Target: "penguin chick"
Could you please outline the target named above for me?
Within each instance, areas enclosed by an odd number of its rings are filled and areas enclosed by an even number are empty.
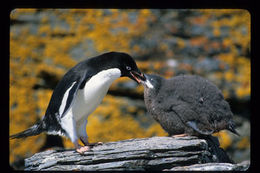
[[[167,79],[164,78],[157,75],[145,75],[146,79],[141,81],[141,82],[144,87],[144,98],[145,104],[149,113],[162,127],[170,136],[176,136],[193,135],[197,136],[204,135],[210,135],[213,133],[226,129],[238,135],[237,131],[234,128],[234,123],[232,119],[233,115],[228,104],[225,100],[221,92],[216,85],[201,77],[194,75],[182,75]]]
[[[37,135],[43,132],[47,132],[49,134],[60,135],[68,137],[73,143],[77,152],[82,153],[85,151],[89,150],[90,143],[88,142],[88,138],[86,130],[87,120],[88,116],[96,109],[103,99],[113,81],[121,77],[128,77],[139,83],[141,79],[145,80],[143,75],[138,68],[135,62],[131,56],[125,53],[115,52],[109,52],[96,57],[90,58],[79,63],[68,71],[59,82],[54,90],[45,114],[41,121],[24,131],[10,136],[11,139],[16,138],[20,138]],[[79,138],[85,146],[81,147],[78,143]]]

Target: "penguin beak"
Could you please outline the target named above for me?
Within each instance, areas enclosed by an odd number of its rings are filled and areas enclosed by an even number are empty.
[[[143,73],[141,73],[134,71],[130,71],[130,73],[134,80],[139,84],[142,82],[140,81],[145,81],[146,79]]]
[[[144,74],[144,80],[142,80],[140,81],[143,86],[145,86],[145,88],[153,89],[154,87],[152,83],[151,82],[150,77]]]

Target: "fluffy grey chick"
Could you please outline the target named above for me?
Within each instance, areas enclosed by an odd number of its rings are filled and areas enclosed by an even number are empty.
[[[233,114],[228,103],[224,99],[223,95],[216,85],[201,77],[194,75],[182,75],[167,79],[164,78],[157,75],[151,75],[145,74],[146,80],[142,80],[141,82],[144,87],[144,99],[147,109],[150,114],[162,127],[170,136],[175,135],[179,136],[186,135],[193,135],[197,136],[204,135],[210,135],[213,133],[226,129],[238,135],[238,132],[234,129]]]

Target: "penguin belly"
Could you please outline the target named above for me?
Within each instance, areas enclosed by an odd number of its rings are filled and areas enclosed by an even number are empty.
[[[87,137],[86,131],[87,119],[89,115],[93,112],[102,101],[108,90],[113,81],[121,76],[121,73],[119,69],[110,69],[108,70],[104,70],[91,77],[85,84],[84,88],[78,90],[76,94],[73,102],[71,106],[64,116],[62,117],[61,122],[61,127],[65,130],[66,134],[71,140],[73,143],[77,143],[78,137],[83,136]]]
[[[76,122],[84,120],[86,120],[88,117],[97,107],[102,101],[106,94],[109,88],[113,81],[121,76],[121,73],[119,69],[108,69],[110,70],[105,70],[100,72],[89,79],[89,80],[85,85],[83,89],[79,89],[77,93],[76,92],[76,97],[71,109],[73,117]]]
[[[76,122],[87,118],[98,106],[102,101],[106,94],[108,90],[109,86],[102,86],[99,88],[88,88],[88,89],[86,93],[86,89],[82,89],[78,90],[78,92],[76,96],[76,99],[72,107],[72,114]]]

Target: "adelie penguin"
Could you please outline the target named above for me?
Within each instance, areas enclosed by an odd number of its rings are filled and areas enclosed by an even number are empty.
[[[145,80],[143,75],[138,68],[135,62],[131,56],[125,53],[115,52],[109,52],[96,57],[90,58],[79,63],[68,71],[59,82],[54,90],[45,114],[41,121],[24,131],[10,136],[10,138],[20,138],[37,135],[43,132],[47,132],[49,134],[61,135],[66,136],[73,142],[77,152],[82,153],[88,150],[90,145],[86,131],[87,119],[90,114],[96,109],[103,99],[113,81],[121,77],[128,77],[139,83],[140,79]],[[80,146],[78,142],[79,138],[85,146]]]
[[[225,100],[220,90],[214,84],[203,78],[195,75],[182,75],[167,79],[164,78],[157,75],[145,75],[146,80],[140,80],[144,87],[144,98],[147,109],[150,114],[162,127],[170,136],[183,136],[187,135],[202,136],[207,136],[219,131],[226,129],[238,135],[238,134],[234,127],[234,123],[232,119],[233,115],[228,104]]]

